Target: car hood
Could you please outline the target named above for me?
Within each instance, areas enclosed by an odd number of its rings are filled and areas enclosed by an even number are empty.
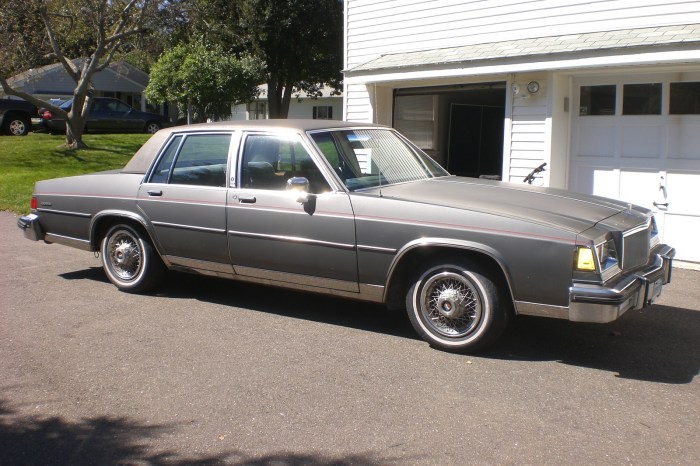
[[[555,188],[533,187],[529,185],[450,176],[422,181],[385,186],[371,190],[382,196],[412,202],[444,206],[461,209],[482,212],[551,226],[578,234],[588,229],[602,221],[630,208],[629,204],[605,198],[581,194]],[[646,217],[649,211],[632,205],[633,210],[641,217]]]

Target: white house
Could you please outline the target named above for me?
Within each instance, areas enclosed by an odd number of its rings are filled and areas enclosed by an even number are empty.
[[[630,201],[655,210],[663,240],[677,248],[679,259],[700,262],[698,235],[700,228],[700,1],[559,0],[346,0],[344,119],[395,126],[455,174],[471,176],[494,175],[519,184],[527,173],[544,161],[549,165],[539,183]]]
[[[311,98],[301,95],[297,97],[293,96],[290,103],[288,118],[293,119],[318,119],[341,120],[343,113],[343,97],[340,95],[333,95],[332,90],[324,87],[321,88],[322,96],[315,98]],[[265,119],[269,118],[269,110],[267,92],[267,85],[259,85],[260,95],[253,102],[246,104],[237,104],[232,106],[231,120],[242,120]]]

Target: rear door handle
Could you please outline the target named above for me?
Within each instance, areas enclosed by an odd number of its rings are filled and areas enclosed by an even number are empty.
[[[254,196],[239,196],[239,203],[255,203],[256,201],[256,197]]]
[[[668,202],[664,203],[661,203],[653,202],[653,205],[658,208],[661,207],[663,207],[668,208],[669,204]]]
[[[163,193],[162,190],[149,190],[147,192],[149,196],[162,196]]]

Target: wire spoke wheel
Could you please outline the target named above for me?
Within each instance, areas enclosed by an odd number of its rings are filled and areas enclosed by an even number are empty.
[[[112,270],[121,280],[127,281],[132,280],[139,275],[142,267],[142,251],[138,239],[125,230],[121,230],[108,239],[106,252],[108,255],[107,259]]]
[[[502,300],[506,291],[499,291],[497,284],[502,282],[494,270],[469,261],[443,262],[437,257],[413,281],[406,294],[406,307],[409,318],[414,328],[421,337],[433,346],[449,351],[462,352],[474,351],[486,347],[501,335],[508,321],[509,307],[507,298]]]
[[[150,242],[147,235],[137,228],[125,224],[113,226],[102,239],[101,248],[103,268],[109,280],[122,291],[131,292],[139,292],[146,291],[155,287],[163,277],[165,270],[165,266]]]
[[[426,323],[432,327],[436,332],[449,337],[462,337],[471,333],[481,320],[482,314],[482,304],[478,291],[464,276],[450,272],[443,272],[430,278],[422,288],[420,299],[420,308]]]

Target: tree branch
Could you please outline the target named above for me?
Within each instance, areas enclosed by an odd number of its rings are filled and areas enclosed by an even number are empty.
[[[75,64],[72,61],[68,60],[62,52],[57,42],[53,28],[49,19],[46,5],[43,3],[39,10],[41,19],[44,22],[52,49],[57,58],[66,70],[70,77],[77,83],[79,78],[79,70]]]
[[[30,94],[15,89],[11,87],[5,78],[0,78],[0,85],[5,93],[5,94],[12,95],[19,97],[33,104],[37,107],[41,107],[49,109],[52,113],[64,117],[68,116],[66,111],[54,105],[37,98]]]

